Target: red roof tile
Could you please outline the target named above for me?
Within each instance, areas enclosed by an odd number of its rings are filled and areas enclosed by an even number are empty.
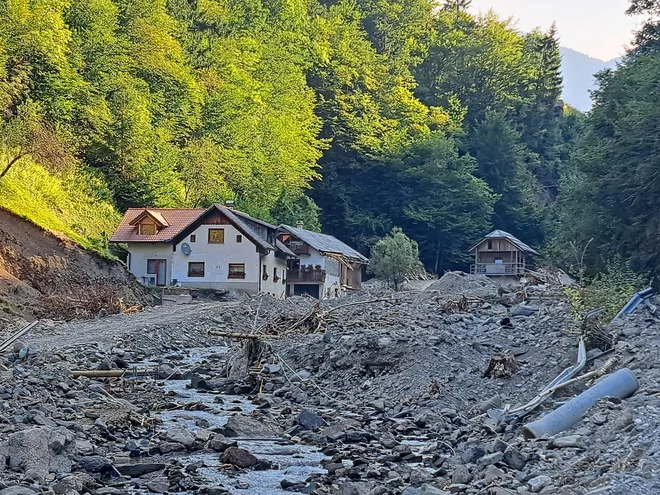
[[[130,208],[126,212],[115,232],[110,239],[111,242],[126,243],[155,242],[169,242],[204,213],[207,209],[178,209]],[[160,229],[156,235],[137,235],[137,225],[131,225],[132,221],[145,212],[145,210],[162,217],[169,226]]]

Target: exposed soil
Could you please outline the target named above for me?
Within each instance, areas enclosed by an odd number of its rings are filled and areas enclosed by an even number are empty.
[[[5,210],[0,208],[0,327],[20,319],[48,318],[66,320],[95,317],[99,312],[116,313],[130,307],[141,307],[147,303],[148,298],[143,288],[120,262],[106,259],[92,252],[83,249],[76,244],[56,236],[27,221],[20,218]]]

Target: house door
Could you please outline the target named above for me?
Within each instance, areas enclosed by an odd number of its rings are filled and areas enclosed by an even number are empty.
[[[165,286],[167,281],[167,260],[158,260],[157,265],[157,281],[156,286]]]
[[[156,282],[156,286],[167,286],[167,261],[158,259],[149,259],[147,263],[147,274],[155,275]]]

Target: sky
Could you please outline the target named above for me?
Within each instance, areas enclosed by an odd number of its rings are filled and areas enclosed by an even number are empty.
[[[626,16],[625,12],[629,5],[629,0],[473,0],[471,8],[486,12],[492,8],[503,18],[512,17],[517,20],[517,27],[522,31],[529,31],[538,26],[545,30],[555,21],[558,26],[562,46],[573,49],[604,61],[608,61],[622,55],[633,36],[633,32],[639,24],[640,20]]]

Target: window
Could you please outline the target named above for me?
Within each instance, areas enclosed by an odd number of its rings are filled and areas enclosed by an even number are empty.
[[[147,274],[155,274],[157,273],[157,269],[156,264],[157,264],[157,260],[153,259],[148,259],[147,262]]]
[[[244,279],[246,274],[245,271],[245,264],[229,264],[229,269],[228,278],[233,279]]]
[[[190,235],[190,242],[192,243],[196,242],[196,235],[192,234],[194,235]]]
[[[140,223],[139,226],[139,234],[137,235],[156,235],[157,232],[156,225],[152,223]]]
[[[242,243],[242,235],[236,235],[236,242],[238,243]]]
[[[188,277],[204,277],[205,270],[205,266],[204,262],[188,262]]]
[[[209,229],[208,232],[208,243],[212,243],[223,244],[224,242],[224,229]]]
[[[274,267],[273,272],[274,279],[275,277],[276,279],[278,275],[277,274],[277,267]]]
[[[492,250],[493,248],[492,241],[488,241],[488,242],[487,246],[488,250]]]

